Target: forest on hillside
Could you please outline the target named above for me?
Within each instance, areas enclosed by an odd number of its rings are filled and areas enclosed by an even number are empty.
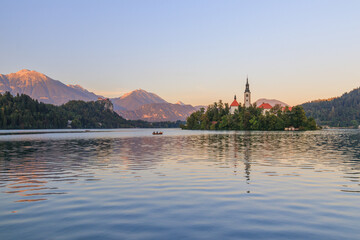
[[[256,103],[248,108],[240,106],[235,110],[234,114],[231,114],[228,104],[223,104],[221,100],[220,101],[209,106],[205,112],[204,108],[190,115],[187,120],[186,125],[183,126],[183,129],[199,130],[262,130],[266,131],[279,130],[283,130],[286,128],[293,127],[302,130],[314,130],[318,129],[315,120],[312,118],[307,118],[303,109],[301,106],[293,107],[291,111],[286,107],[284,111],[282,109],[280,105],[275,106],[268,112],[263,112],[264,110],[256,107]]]
[[[333,127],[357,127],[360,123],[360,88],[356,88],[348,93],[343,94],[341,97],[330,99],[332,100],[315,101],[306,103],[302,105],[308,117],[313,117],[319,125],[327,125]]]
[[[139,120],[130,121],[123,118],[116,113],[105,108],[104,103],[100,101],[93,101],[87,102],[74,100],[60,106],[42,103],[32,99],[27,95],[24,94],[13,96],[8,92],[0,95],[0,129],[60,129],[69,127],[69,119],[71,122],[71,128],[131,128],[138,127],[142,128],[159,127],[178,127],[182,122],[165,122],[151,123]]]

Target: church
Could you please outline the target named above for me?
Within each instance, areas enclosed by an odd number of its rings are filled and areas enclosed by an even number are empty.
[[[248,79],[247,77],[246,83],[244,95],[244,106],[246,107],[250,107],[251,105],[251,93],[249,87]],[[234,97],[234,101],[231,103],[230,108],[230,113],[233,114],[234,114],[235,109],[238,109],[239,104],[236,99],[236,94]]]

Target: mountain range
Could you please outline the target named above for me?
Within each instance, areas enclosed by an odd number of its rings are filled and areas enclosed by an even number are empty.
[[[39,72],[24,69],[15,73],[11,73],[6,75],[0,73],[0,93],[10,92],[13,95],[20,94],[24,94],[28,95],[32,98],[45,103],[57,105],[61,105],[66,103],[71,100],[96,101],[99,97],[103,97],[87,90],[79,85],[66,85],[59,81],[51,78]],[[153,122],[185,120],[191,113],[199,109],[204,106],[193,106],[184,104],[180,101],[176,104],[170,103],[153,93],[148,92],[139,88],[138,90],[127,93],[120,97],[110,99],[114,106],[114,110],[120,115],[129,120],[144,120]]]

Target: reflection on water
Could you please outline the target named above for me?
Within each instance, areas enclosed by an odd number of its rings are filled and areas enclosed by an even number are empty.
[[[292,239],[296,238],[337,239],[341,238],[354,239],[360,234],[360,207],[358,203],[360,196],[360,132],[353,130],[284,133],[280,132],[202,132],[195,134],[177,130],[167,130],[168,136],[145,136],[131,137],[131,131],[127,136],[98,132],[85,138],[73,137],[75,133],[66,133],[66,137],[54,134],[49,136],[27,134],[25,140],[5,141],[3,135],[0,144],[0,194],[2,203],[0,209],[0,239],[28,238],[39,239],[57,238],[102,238],[106,239],[131,238],[159,239],[200,238]]]

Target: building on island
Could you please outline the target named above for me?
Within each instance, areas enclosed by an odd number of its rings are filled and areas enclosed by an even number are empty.
[[[288,106],[290,107],[287,107],[289,111],[292,111],[292,107]],[[282,109],[280,110],[285,111],[286,109],[286,107],[282,107]]]
[[[269,104],[267,103],[263,103],[259,106],[257,107],[263,109],[263,113],[265,113],[271,110],[272,108],[273,107]]]
[[[246,88],[244,94],[244,106],[248,108],[249,107],[251,106],[251,93],[249,87],[248,79],[247,77]]]
[[[265,114],[265,113],[270,111],[273,107],[271,104],[263,102],[260,106],[257,107],[263,109],[263,114]],[[278,107],[280,107],[279,110],[280,108],[282,112],[286,111],[287,110],[292,111],[292,107],[281,107],[281,105]],[[274,107],[277,106],[276,104]]]
[[[245,88],[244,97],[244,106],[246,107],[250,107],[251,105],[251,93],[249,88],[248,77],[247,79]],[[233,114],[234,114],[235,109],[238,109],[239,104],[236,99],[236,94],[234,97],[234,101],[231,103],[230,108],[230,113]]]
[[[231,103],[230,108],[230,113],[233,114],[235,113],[233,112],[237,109],[238,109],[239,104],[236,99],[236,94],[234,97],[234,101]]]

